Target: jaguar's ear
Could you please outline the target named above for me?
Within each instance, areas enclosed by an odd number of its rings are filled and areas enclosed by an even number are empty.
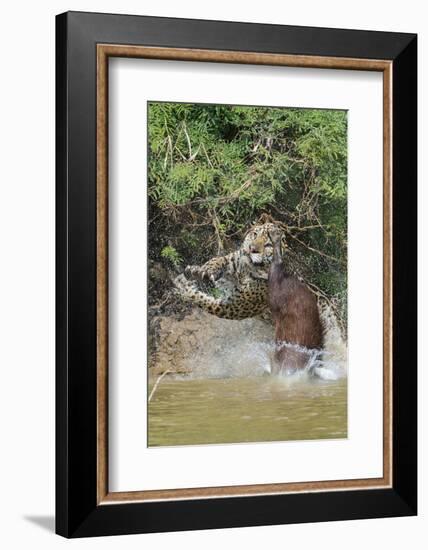
[[[270,214],[266,213],[262,213],[259,217],[258,221],[257,222],[258,225],[264,225],[268,223],[275,223],[274,220]]]

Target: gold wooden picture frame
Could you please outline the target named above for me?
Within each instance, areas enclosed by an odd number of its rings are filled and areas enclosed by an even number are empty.
[[[392,179],[392,131],[391,127],[392,109],[392,63],[388,61],[345,58],[253,53],[249,52],[220,51],[173,48],[155,48],[143,46],[127,46],[111,44],[97,44],[97,352],[98,406],[98,503],[175,499],[220,496],[235,496],[345,489],[392,487],[392,412],[391,408],[392,324],[391,312],[392,264],[391,236],[392,232],[392,205],[391,201]],[[384,252],[383,267],[384,343],[383,385],[384,389],[383,460],[384,475],[380,478],[358,479],[313,482],[262,484],[254,485],[123,492],[108,492],[108,355],[107,351],[108,333],[108,261],[107,257],[108,245],[108,60],[113,57],[244,64],[373,71],[381,72],[383,76],[383,133],[384,147],[383,170],[383,236]]]

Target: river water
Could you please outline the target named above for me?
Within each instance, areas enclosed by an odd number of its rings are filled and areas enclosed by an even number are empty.
[[[323,351],[299,349],[311,357],[305,370],[292,373],[282,372],[280,376],[270,374],[275,347],[272,337],[256,331],[254,321],[242,322],[235,327],[234,322],[225,323],[227,331],[218,341],[207,330],[207,339],[201,347],[190,352],[185,367],[187,375],[168,374],[160,378],[150,377],[148,390],[148,446],[169,446],[321,439],[347,438],[347,347],[336,324],[326,317],[323,324],[327,327]],[[204,336],[203,330],[198,336],[201,341]],[[224,326],[216,327],[216,333]]]
[[[322,439],[335,439],[347,437],[347,383],[344,377],[334,380],[325,380],[305,375],[296,375],[277,377],[268,375],[239,378],[213,379],[163,379],[149,404],[148,419],[148,446],[166,446],[275,441]]]

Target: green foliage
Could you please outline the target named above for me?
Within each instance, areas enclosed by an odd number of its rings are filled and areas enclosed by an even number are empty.
[[[169,245],[168,245],[161,250],[161,257],[166,259],[170,262],[175,266],[179,265],[181,263],[182,259],[180,255],[175,248]]]
[[[289,246],[300,259],[312,282],[331,297],[344,297],[346,292],[347,224],[347,112],[336,110],[163,103],[150,102],[148,109],[149,166],[148,180],[151,257],[158,260],[160,256],[174,265],[202,262],[219,253],[225,253],[236,248],[249,226],[265,214],[283,223],[289,230]]]
[[[218,288],[214,287],[212,287],[208,289],[209,294],[210,294],[215,298],[220,298],[221,296],[221,292]]]

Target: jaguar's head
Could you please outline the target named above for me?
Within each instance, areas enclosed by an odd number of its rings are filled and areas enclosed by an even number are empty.
[[[247,233],[244,239],[242,247],[243,251],[249,258],[252,264],[259,266],[269,266],[273,258],[273,251],[274,245],[273,240],[278,233],[284,234],[277,224],[269,222],[261,225],[257,225],[251,228]]]

